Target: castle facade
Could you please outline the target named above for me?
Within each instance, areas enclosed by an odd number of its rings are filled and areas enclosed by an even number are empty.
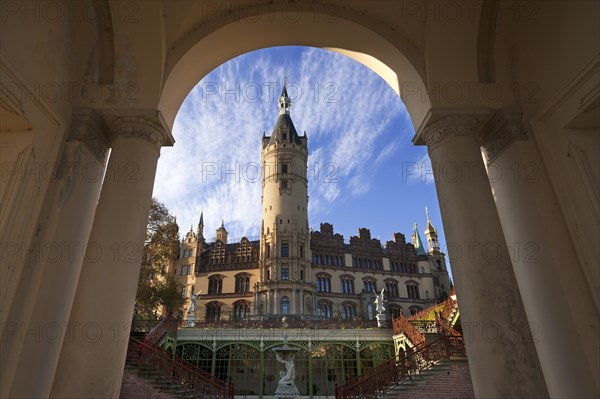
[[[402,233],[395,233],[393,239],[382,244],[380,240],[372,238],[369,228],[358,228],[358,234],[345,241],[342,235],[335,233],[333,224],[321,223],[319,231],[310,231],[308,221],[307,136],[298,134],[290,116],[291,102],[284,85],[278,104],[279,114],[271,136],[262,136],[262,220],[259,240],[250,240],[245,237],[238,242],[230,243],[224,221],[216,232],[216,239],[208,243],[204,236],[204,216],[202,212],[196,231],[190,228],[181,244],[178,256],[171,264],[170,272],[176,275],[183,286],[181,296],[196,298],[196,321],[215,322],[277,317],[335,319],[365,321],[374,320],[376,315],[373,303],[375,293],[384,290],[390,316],[410,315],[446,299],[451,288],[445,256],[440,250],[437,233],[427,214],[425,234],[427,245],[426,249],[415,223],[410,243]],[[184,318],[190,318],[186,310]]]

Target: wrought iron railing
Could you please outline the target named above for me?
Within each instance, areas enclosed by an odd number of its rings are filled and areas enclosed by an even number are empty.
[[[146,336],[144,341],[157,345],[161,342],[160,341],[165,334],[170,334],[176,337],[177,329],[179,324],[179,320],[171,317],[166,317],[156,324],[150,331]]]
[[[184,388],[191,395],[197,398],[218,399],[234,399],[234,388],[233,384],[227,384],[214,377],[182,359],[174,356],[170,353],[150,342],[142,342],[130,336],[127,356],[127,360],[132,363],[138,366],[145,366],[160,372],[160,375],[169,380],[176,386]]]
[[[421,345],[425,344],[425,337],[407,318],[400,314],[397,318],[393,319],[393,334],[397,335],[403,332],[415,347]]]
[[[401,355],[396,357],[341,385],[336,385],[335,392],[336,399],[364,399],[377,398],[392,387],[399,385],[417,376],[423,371],[448,358],[453,354],[452,347],[452,341],[456,338],[449,338],[444,336],[429,344],[413,348]]]

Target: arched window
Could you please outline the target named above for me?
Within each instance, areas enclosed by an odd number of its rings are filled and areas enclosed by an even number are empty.
[[[342,291],[342,293],[347,294],[354,294],[355,291],[354,286],[354,280],[352,277],[348,276],[344,276],[340,277],[340,283]]]
[[[399,293],[398,282],[394,280],[387,280],[385,281],[386,289],[387,293],[390,298],[394,298],[399,297]]]
[[[318,303],[318,309],[319,315],[323,318],[331,318],[332,316],[332,304],[329,302],[322,301]]]
[[[209,281],[208,290],[208,294],[221,294],[222,292],[223,280],[222,276],[218,275],[214,275],[216,276],[210,276],[208,280]]]
[[[325,274],[321,274],[317,275],[317,291],[320,292],[331,292],[331,279],[329,275]]]
[[[248,302],[246,301],[238,301],[234,303],[234,311],[233,315],[234,319],[241,320],[245,319],[249,316],[250,312],[250,307]]]
[[[406,283],[408,298],[414,299],[418,299],[420,298],[419,291],[418,283],[414,281],[407,281]]]
[[[248,275],[244,274],[240,274],[235,276],[235,292],[238,293],[245,293],[250,292],[250,278]]]
[[[356,319],[356,305],[353,303],[344,303],[342,306],[342,313],[341,317],[346,320],[352,320]]]
[[[221,304],[218,302],[211,302],[206,305],[206,321],[211,322],[216,322],[220,321],[221,311]]]
[[[393,305],[389,307],[390,315],[393,317],[391,318],[396,318],[400,316],[402,313],[402,308],[396,305]]]
[[[280,313],[284,315],[288,315],[290,311],[290,302],[288,297],[286,296],[285,296],[281,298],[280,307]]]

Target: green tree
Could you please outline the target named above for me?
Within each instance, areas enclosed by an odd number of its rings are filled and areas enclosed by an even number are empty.
[[[175,218],[163,204],[153,197],[146,232],[143,258],[137,292],[134,318],[155,318],[160,307],[174,315],[183,308],[186,300],[180,296],[182,285],[178,283],[175,277],[168,273],[168,267],[179,249],[178,225]]]

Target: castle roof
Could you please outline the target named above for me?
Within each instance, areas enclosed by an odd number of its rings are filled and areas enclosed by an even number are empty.
[[[279,142],[286,142],[298,144],[303,144],[298,134],[291,118],[289,114],[280,114],[277,120],[268,144]]]

